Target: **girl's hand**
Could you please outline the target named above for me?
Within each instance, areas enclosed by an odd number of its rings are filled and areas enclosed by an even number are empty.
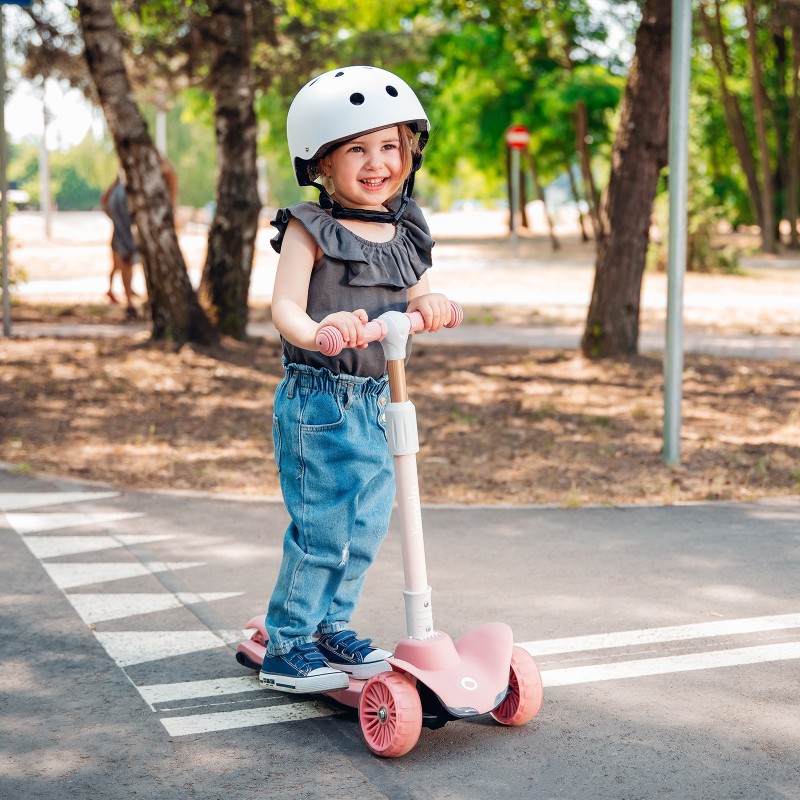
[[[451,311],[450,302],[445,295],[437,293],[429,293],[413,298],[408,305],[407,312],[418,311],[423,318],[425,326],[424,330],[430,332],[438,332],[449,320]]]
[[[338,329],[343,338],[345,347],[354,347],[358,349],[364,349],[369,345],[364,340],[364,325],[369,321],[365,309],[358,309],[352,312],[343,311],[328,315],[318,324],[317,331],[326,326],[331,325]]]

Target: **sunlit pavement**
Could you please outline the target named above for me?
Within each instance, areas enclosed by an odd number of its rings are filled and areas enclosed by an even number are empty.
[[[312,699],[268,693],[232,657],[245,620],[262,612],[278,567],[285,512],[277,499],[240,500],[185,493],[134,492],[51,477],[35,477],[0,469],[0,527],[3,617],[2,660],[4,762],[0,780],[3,797],[220,797],[229,796],[320,797],[320,786],[335,784],[340,798],[635,798],[796,798],[800,753],[800,725],[793,711],[800,700],[800,607],[795,584],[800,558],[800,497],[761,502],[613,508],[425,507],[423,512],[437,627],[456,637],[477,624],[499,618],[512,625],[516,641],[537,656],[546,689],[544,709],[529,726],[507,730],[484,718],[423,732],[418,746],[404,759],[384,762],[366,753],[354,719]],[[371,570],[354,626],[386,647],[404,636],[399,547],[394,529]]]

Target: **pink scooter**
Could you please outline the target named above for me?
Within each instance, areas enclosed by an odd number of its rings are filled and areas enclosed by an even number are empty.
[[[348,688],[326,693],[335,704],[358,709],[360,727],[367,746],[376,756],[397,757],[408,753],[417,743],[423,726],[437,729],[449,721],[488,713],[502,725],[517,726],[527,723],[538,713],[543,701],[543,687],[537,663],[527,651],[513,644],[512,629],[505,623],[495,622],[482,625],[453,642],[448,635],[433,628],[431,590],[427,580],[416,458],[419,449],[415,409],[407,394],[404,361],[408,336],[425,328],[420,313],[388,312],[366,324],[367,341],[381,341],[387,359],[391,401],[386,410],[388,442],[394,461],[405,587],[404,596],[408,637],[398,643],[389,663],[392,669],[365,680],[351,678]],[[236,656],[238,663],[259,671],[265,652],[266,633],[263,617],[255,617],[246,626],[256,630],[251,639],[238,644]],[[316,345],[326,355],[337,355],[344,346],[340,331],[331,326],[320,330]],[[448,328],[461,323],[464,311],[453,302]]]

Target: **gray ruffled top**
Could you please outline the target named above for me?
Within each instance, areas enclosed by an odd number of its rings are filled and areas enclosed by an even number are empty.
[[[316,242],[323,254],[312,270],[306,311],[313,320],[320,321],[326,316],[337,311],[364,308],[371,319],[389,310],[405,311],[408,303],[408,289],[416,284],[432,263],[431,252],[434,243],[423,215],[417,204],[411,200],[401,220],[396,225],[395,235],[389,242],[374,242],[357,236],[316,203],[306,202],[279,210],[271,223],[279,231],[272,241],[273,249],[280,252],[285,231],[291,219],[299,221]],[[303,350],[283,340],[283,352],[286,362],[307,364],[315,368],[324,367],[335,373],[380,378],[386,373],[386,365],[382,348],[379,343],[371,343],[365,350],[345,349],[339,356],[327,357],[318,352]]]

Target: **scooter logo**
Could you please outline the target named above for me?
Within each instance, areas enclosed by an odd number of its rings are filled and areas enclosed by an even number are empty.
[[[478,684],[476,680],[468,676],[461,679],[461,685],[465,690],[470,691],[474,691],[478,688]]]

